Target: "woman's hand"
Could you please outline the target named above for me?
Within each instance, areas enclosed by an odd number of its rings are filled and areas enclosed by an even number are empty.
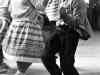
[[[1,19],[0,20],[0,34],[4,33],[4,31],[5,33],[8,28],[9,24],[7,20]]]

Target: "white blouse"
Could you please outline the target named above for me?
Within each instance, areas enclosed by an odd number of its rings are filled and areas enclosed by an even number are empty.
[[[37,13],[35,8],[33,7],[39,8],[43,10],[44,8],[43,4],[44,0],[4,0],[0,0],[0,19],[4,19],[9,20],[9,17],[13,18],[11,19],[18,18],[29,18],[29,19],[33,17],[31,16],[36,14],[34,13]],[[45,0],[46,1],[48,0]]]

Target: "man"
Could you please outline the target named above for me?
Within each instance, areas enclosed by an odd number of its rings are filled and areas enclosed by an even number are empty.
[[[91,33],[87,32],[87,28],[89,28],[90,29],[88,25],[89,23],[86,17],[86,9],[85,4],[83,0],[67,0],[61,1],[64,3],[60,4],[61,2],[58,0],[51,0],[51,5],[47,5],[52,7],[50,8],[49,6],[46,10],[47,15],[50,21],[50,24],[52,21],[52,25],[56,25],[56,22],[63,20],[65,23],[66,24],[61,24],[64,22],[59,22],[61,23],[57,25],[59,25],[56,31],[56,34],[50,39],[49,40],[47,43],[46,49],[47,49],[46,55],[42,58],[42,61],[50,74],[53,75],[62,75],[62,71],[64,75],[79,75],[79,74],[75,67],[74,66],[75,59],[74,58],[75,54],[79,39],[82,38],[80,39],[88,40],[89,36],[90,38],[90,34]],[[56,63],[56,58],[55,54],[58,53],[59,53],[60,59],[60,69]],[[56,6],[58,3],[58,7],[59,9],[59,4],[62,5],[60,9],[60,16],[59,18],[59,14],[57,14],[59,10],[57,11],[57,6]],[[56,11],[54,11],[55,9]]]

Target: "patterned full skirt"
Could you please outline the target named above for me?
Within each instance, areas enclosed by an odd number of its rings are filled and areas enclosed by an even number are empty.
[[[34,62],[33,59],[34,58],[38,58],[42,57],[45,51],[45,48],[44,50],[45,46],[44,39],[42,33],[42,26],[38,24],[37,24],[33,21],[21,21],[13,20],[6,34],[2,44],[3,51],[5,58],[9,59],[8,60],[10,59],[16,61],[21,61],[30,62]]]

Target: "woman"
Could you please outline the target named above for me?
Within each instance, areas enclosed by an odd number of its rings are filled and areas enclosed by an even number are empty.
[[[43,17],[44,16],[40,15],[40,11],[43,11],[45,7],[47,2],[49,1],[47,0],[0,0],[0,21],[1,19],[3,23],[2,24],[4,28],[5,28],[8,22],[10,22],[10,26],[9,27],[2,43],[4,56],[8,59],[10,60],[10,59],[14,61],[15,60],[17,62],[18,70],[16,74],[14,75],[24,75],[26,71],[30,64],[32,64],[33,60],[33,57],[37,57],[38,58],[42,56],[44,51],[45,43],[44,45],[44,40],[42,35],[42,31],[40,30],[42,30],[43,22]],[[11,16],[12,20],[11,22],[9,16]],[[2,30],[1,28],[0,30]],[[1,32],[2,34],[2,31]]]

